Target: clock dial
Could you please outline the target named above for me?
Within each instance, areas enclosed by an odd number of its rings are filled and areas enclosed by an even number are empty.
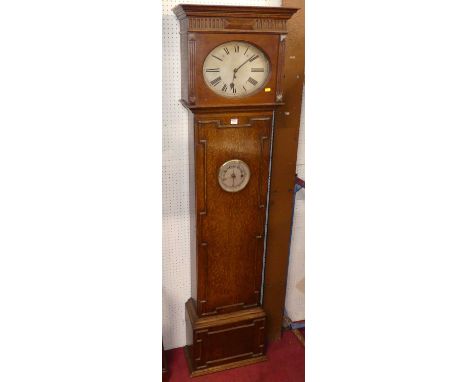
[[[226,97],[243,97],[251,94],[262,88],[269,76],[270,70],[269,61],[267,57],[260,49],[253,45],[243,41],[232,41],[220,45],[211,51],[205,59],[203,67],[203,73],[205,82],[209,88],[219,95]]]
[[[225,191],[232,192],[237,192],[243,189],[248,184],[250,177],[250,170],[247,164],[241,160],[236,159],[225,162],[220,168],[218,175],[218,180],[220,185]]]

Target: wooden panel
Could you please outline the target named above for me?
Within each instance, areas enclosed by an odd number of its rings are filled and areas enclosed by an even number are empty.
[[[207,347],[209,351],[207,355],[207,364],[211,366],[215,366],[225,362],[226,360],[233,361],[237,361],[245,358],[250,357],[254,354],[253,349],[254,341],[245,341],[242,337],[255,338],[255,327],[253,322],[242,322],[234,326],[217,328],[208,332],[207,341]],[[230,346],[223,346],[228,343]]]
[[[195,116],[195,135],[197,227],[198,307],[199,314],[210,314],[226,312],[258,305],[260,296],[266,200],[272,115],[271,111],[258,114],[241,112],[221,114],[211,114],[207,116]],[[233,193],[222,190],[218,182],[218,171],[221,165],[231,159],[241,159],[250,167],[251,177],[249,182],[243,190]],[[231,117],[238,120],[238,125],[230,125]]]
[[[251,363],[265,360],[265,314],[261,308],[254,308],[225,314],[203,317],[197,315],[194,300],[189,300],[186,305],[188,318],[193,329],[193,343],[186,347],[186,352],[192,376],[206,373],[210,370],[216,371]]]
[[[301,99],[303,90],[304,72],[304,0],[283,0],[283,6],[302,8],[288,21],[288,35],[286,41],[285,64],[283,87],[283,100],[285,104],[277,109],[275,116],[275,133],[272,164],[272,172],[266,260],[265,271],[264,299],[263,306],[267,315],[267,340],[278,340],[281,335],[287,279],[290,236],[292,219],[296,161],[301,109]]]

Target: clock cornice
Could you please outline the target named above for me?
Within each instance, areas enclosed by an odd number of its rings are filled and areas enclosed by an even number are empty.
[[[289,19],[293,14],[297,12],[298,8],[284,7],[270,7],[248,6],[207,5],[186,4],[180,4],[172,9],[179,20],[188,17],[215,17],[226,16],[235,17],[258,18],[258,17],[265,18]]]
[[[192,32],[204,33],[205,32],[228,33],[277,33],[287,34],[286,22],[298,9],[294,8],[278,7],[231,6],[216,6],[185,4],[181,4],[172,9],[180,22],[181,28],[181,33]]]

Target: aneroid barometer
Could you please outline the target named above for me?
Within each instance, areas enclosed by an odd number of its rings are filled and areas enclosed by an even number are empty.
[[[196,376],[265,360],[265,337],[266,315],[262,307],[261,295],[270,155],[274,111],[283,101],[283,73],[287,21],[298,9],[277,7],[256,7],[180,5],[173,10],[180,22],[181,50],[181,102],[190,111],[189,130],[192,287],[191,296],[186,304],[187,344],[185,349],[191,375]]]
[[[249,181],[250,177],[250,170],[247,164],[241,160],[233,159],[228,161],[221,166],[219,170],[219,183],[221,187],[226,191],[231,192],[237,192],[241,190],[246,186]]]

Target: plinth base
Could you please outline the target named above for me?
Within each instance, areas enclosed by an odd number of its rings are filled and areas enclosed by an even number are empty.
[[[243,366],[267,360],[265,354],[265,313],[262,308],[258,307],[222,314],[200,317],[196,314],[195,303],[193,299],[189,299],[186,304],[186,312],[187,334],[189,344],[184,348],[191,376],[197,376]]]
[[[264,356],[261,356],[249,359],[246,359],[241,361],[237,361],[217,366],[209,367],[204,369],[194,370],[190,356],[190,351],[191,346],[185,346],[184,349],[185,357],[187,361],[189,368],[190,376],[193,377],[209,374],[226,370],[239,367],[245,366],[256,363],[266,361],[268,357]]]

